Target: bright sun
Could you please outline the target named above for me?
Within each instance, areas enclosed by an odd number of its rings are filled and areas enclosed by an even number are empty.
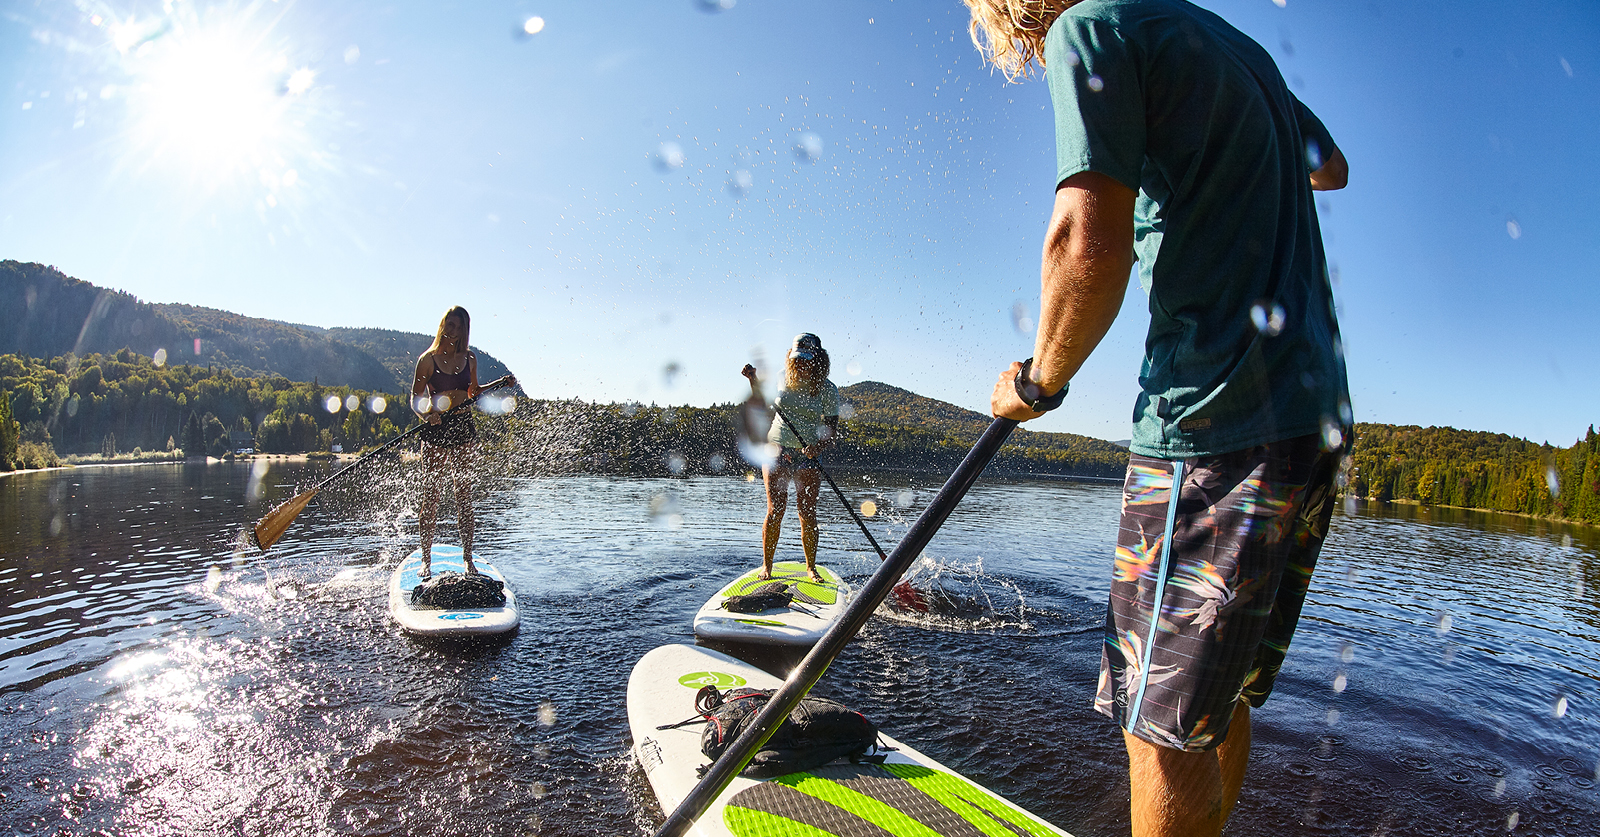
[[[110,26],[114,44],[122,54],[133,81],[127,91],[134,149],[144,164],[160,161],[178,166],[192,176],[219,185],[238,176],[286,169],[305,135],[305,113],[317,78],[310,68],[294,66],[285,51],[268,43],[270,28],[248,14],[216,14],[203,19],[131,20]]]

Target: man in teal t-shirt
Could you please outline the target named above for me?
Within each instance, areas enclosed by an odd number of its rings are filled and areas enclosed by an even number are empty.
[[[1117,316],[1135,259],[1149,302],[1150,322],[1137,402],[1096,706],[1120,725],[1129,754],[1134,835],[1219,834],[1239,793],[1248,758],[1250,708],[1264,703],[1287,648],[1331,513],[1334,481],[1351,422],[1342,354],[1312,192],[1345,186],[1346,162],[1322,123],[1291,94],[1266,50],[1217,16],[1181,0],[968,0],[975,40],[991,62],[1015,79],[1036,62],[1046,69],[1056,122],[1057,196],[1044,247],[1041,308],[1034,357],[1002,372],[991,401],[995,415],[1025,421],[1059,405],[1069,382]]]

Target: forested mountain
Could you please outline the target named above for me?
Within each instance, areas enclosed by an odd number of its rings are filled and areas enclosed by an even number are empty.
[[[124,349],[171,364],[194,364],[228,369],[237,376],[280,375],[289,380],[392,392],[408,386],[415,359],[430,343],[433,336],[377,329],[318,329],[185,304],[149,304],[127,294],[69,277],[51,266],[0,260],[0,352],[43,359],[72,355],[111,354]],[[476,347],[482,379],[488,381],[505,373],[505,365]]]
[[[848,433],[873,460],[893,460],[908,468],[936,453],[939,468],[953,467],[992,421],[992,417],[883,383],[868,381],[841,388],[841,393],[852,406]],[[1033,432],[1020,427],[1014,430],[991,467],[997,470],[1066,475],[1120,477],[1128,462],[1128,450],[1113,443],[1071,433]]]
[[[407,332],[374,328],[335,327],[321,330],[334,339],[358,348],[379,361],[400,381],[409,384],[419,356],[431,344],[431,337]],[[480,349],[473,348],[478,360],[480,381],[485,383],[511,373],[504,364]],[[309,329],[314,327],[300,326]]]
[[[1600,524],[1600,438],[1592,427],[1569,448],[1556,448],[1501,434],[1442,427],[1399,426],[1357,423],[1351,488],[1356,495],[1377,500],[1392,500],[1506,511]]]

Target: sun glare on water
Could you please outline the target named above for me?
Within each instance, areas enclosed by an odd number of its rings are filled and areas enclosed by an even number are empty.
[[[295,182],[299,177],[292,166],[315,153],[308,138],[307,120],[313,116],[318,74],[313,69],[294,61],[288,49],[272,37],[272,22],[259,20],[247,11],[214,10],[203,17],[180,15],[156,22],[132,20],[108,24],[114,47],[120,52],[129,80],[126,90],[131,144],[127,147],[140,167],[174,168],[193,179],[218,188],[242,178]]]

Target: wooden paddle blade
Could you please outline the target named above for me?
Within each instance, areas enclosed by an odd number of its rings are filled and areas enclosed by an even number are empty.
[[[266,514],[254,527],[251,533],[251,541],[264,552],[277,542],[296,518],[320,490],[313,488],[279,505]]]

